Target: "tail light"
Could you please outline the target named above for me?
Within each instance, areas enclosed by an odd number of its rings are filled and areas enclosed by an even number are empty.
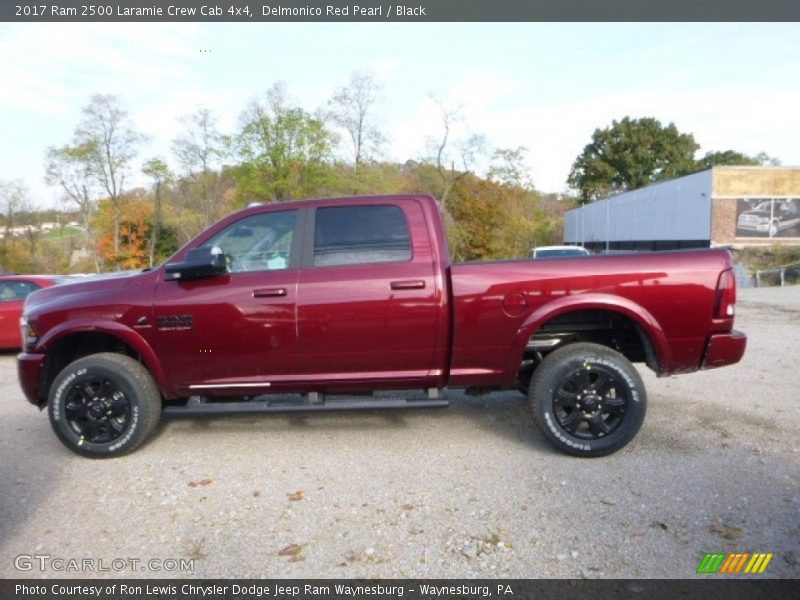
[[[735,313],[736,293],[736,281],[732,269],[727,269],[721,273],[717,284],[714,317],[718,319],[729,319],[733,318]]]

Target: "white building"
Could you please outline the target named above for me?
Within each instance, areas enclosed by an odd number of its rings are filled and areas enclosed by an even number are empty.
[[[564,242],[570,244],[580,244],[596,252],[608,250],[659,250],[666,249],[777,244],[800,245],[800,167],[715,167],[707,170],[609,197],[565,213]]]

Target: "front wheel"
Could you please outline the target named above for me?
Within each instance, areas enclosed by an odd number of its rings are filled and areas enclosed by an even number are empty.
[[[88,457],[99,458],[118,456],[132,451],[146,439],[157,426],[161,410],[161,398],[158,389],[146,368],[140,363],[124,354],[100,353],[82,358],[66,366],[58,375],[51,386],[48,401],[50,422],[59,439],[72,451]]]
[[[529,391],[529,398],[537,425],[548,440],[561,450],[577,456],[594,457],[610,454],[622,448],[634,438],[643,423],[646,406],[646,393],[642,379],[631,363],[621,354],[607,347],[590,343],[573,343],[554,351],[546,357],[534,372]]]

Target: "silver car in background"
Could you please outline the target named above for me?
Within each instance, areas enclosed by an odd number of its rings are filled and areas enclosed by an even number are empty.
[[[531,250],[528,257],[534,259],[564,258],[571,257],[589,256],[590,252],[585,248],[581,246],[541,246]]]

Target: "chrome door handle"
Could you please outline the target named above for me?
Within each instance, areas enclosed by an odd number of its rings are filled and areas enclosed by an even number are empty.
[[[426,285],[424,280],[408,280],[404,281],[394,281],[390,283],[391,290],[407,290],[424,289]]]
[[[253,291],[253,298],[276,297],[285,297],[287,294],[287,288],[263,288],[261,289],[257,289]]]

